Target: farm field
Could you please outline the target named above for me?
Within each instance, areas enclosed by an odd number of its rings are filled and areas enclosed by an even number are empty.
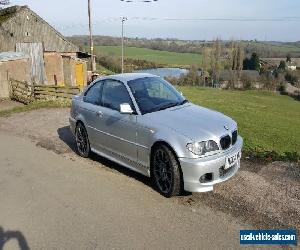
[[[178,87],[190,101],[196,104],[204,106],[225,113],[237,121],[239,126],[239,132],[244,139],[244,151],[249,154],[253,154],[257,156],[265,156],[267,152],[273,151],[277,154],[283,156],[285,152],[296,152],[300,155],[300,102],[286,96],[282,96],[275,93],[262,91],[238,91],[220,90],[196,87]]]
[[[160,64],[175,65],[184,66],[197,65],[201,65],[201,54],[184,53],[180,53],[164,51],[155,50],[143,48],[130,47],[126,47],[124,51],[125,57],[136,59],[140,59],[149,61]],[[121,56],[121,46],[95,46],[96,54],[99,55],[112,55]]]
[[[271,50],[274,52],[281,53],[281,57],[283,57],[285,58],[288,53],[289,54],[294,55],[291,57],[295,57],[299,58],[300,56],[300,43],[296,42],[297,43],[279,42],[266,41],[266,42],[260,41],[262,42],[252,42],[251,44],[260,50]],[[245,41],[244,41],[244,46],[248,46],[246,45],[250,43]]]
[[[271,46],[271,49],[281,52],[290,53],[299,53],[300,55],[300,46],[299,42],[296,46],[296,44],[288,43],[268,42],[270,43],[266,43],[266,44]]]

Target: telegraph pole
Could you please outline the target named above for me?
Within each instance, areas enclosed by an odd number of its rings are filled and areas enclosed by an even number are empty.
[[[90,42],[90,50],[92,62],[91,65],[92,72],[95,72],[96,70],[96,65],[94,51],[94,45],[92,32],[92,28],[91,11],[91,0],[88,0],[88,9],[89,25]]]
[[[121,18],[122,22],[122,73],[124,73],[124,24],[127,20],[126,16]],[[126,3],[132,3],[136,2],[147,3],[158,2],[158,0],[120,0],[121,2]]]
[[[127,22],[127,18],[126,17],[122,17],[121,21],[122,19],[122,73],[124,73],[124,24],[126,20]]]

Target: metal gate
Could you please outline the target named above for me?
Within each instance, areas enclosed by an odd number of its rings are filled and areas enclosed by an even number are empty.
[[[31,78],[33,83],[39,84],[43,84],[46,82],[45,71],[44,62],[43,51],[43,44],[41,43],[17,43],[16,46],[16,51],[18,52],[22,52],[29,56],[31,61]]]

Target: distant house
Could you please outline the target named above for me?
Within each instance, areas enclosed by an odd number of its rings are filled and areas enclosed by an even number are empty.
[[[31,63],[31,81],[39,84],[60,85],[69,85],[83,87],[87,82],[87,61],[88,55],[79,51],[78,47],[69,41],[61,34],[57,31],[44,20],[26,6],[14,6],[3,9],[0,9],[0,52],[21,52],[30,57]]]
[[[277,68],[279,65],[281,61],[286,61],[286,58],[280,57],[282,58],[264,58],[260,61],[263,61],[269,65],[275,66]],[[300,58],[294,58],[293,57],[292,62],[286,62],[287,66],[290,70],[296,70],[298,66],[299,68],[300,66]]]

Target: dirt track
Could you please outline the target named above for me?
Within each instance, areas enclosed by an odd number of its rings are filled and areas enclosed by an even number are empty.
[[[187,194],[182,197],[174,198],[173,202],[189,207],[193,210],[197,210],[205,205],[216,211],[221,211],[231,215],[246,223],[250,224],[255,228],[297,228],[300,232],[300,166],[295,163],[288,163],[276,162],[266,165],[246,161],[242,161],[242,166],[236,177],[229,181],[216,186],[214,192],[199,194]],[[57,153],[68,159],[91,164],[103,170],[127,176],[135,179],[135,182],[141,182],[146,185],[150,185],[148,179],[141,176],[120,166],[95,155],[90,160],[82,159],[76,155],[74,141],[73,137],[68,127],[68,123],[69,109],[53,109],[47,110],[43,109],[26,113],[16,114],[8,118],[0,118],[0,131],[4,131],[11,134],[30,139],[37,145]]]

